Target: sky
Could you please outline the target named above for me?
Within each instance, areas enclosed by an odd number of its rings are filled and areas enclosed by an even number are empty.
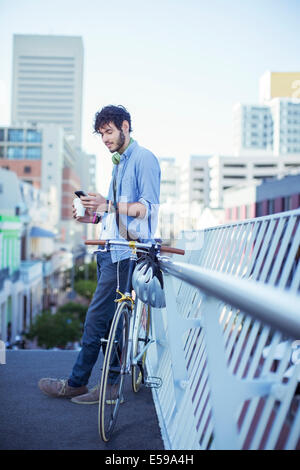
[[[100,189],[105,188],[111,168],[110,155],[97,136],[93,135],[93,123],[95,112],[108,104],[122,104],[131,112],[133,131],[132,137],[159,157],[175,157],[180,166],[193,154],[231,154],[233,145],[233,133],[232,110],[235,102],[258,103],[259,79],[266,70],[277,71],[299,71],[300,36],[299,32],[300,0],[110,0],[52,0],[48,2],[41,0],[0,0],[0,125],[9,125],[10,116],[13,34],[41,34],[82,36],[84,47],[83,123],[82,146],[84,151],[97,154]]]

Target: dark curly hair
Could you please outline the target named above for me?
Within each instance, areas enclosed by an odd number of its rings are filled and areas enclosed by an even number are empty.
[[[104,127],[102,126],[111,122],[120,130],[124,120],[128,121],[129,125],[129,132],[133,131],[132,130],[131,125],[131,117],[129,113],[124,106],[120,105],[116,106],[112,105],[108,105],[100,110],[95,114],[94,129],[94,133],[99,133],[99,128]]]

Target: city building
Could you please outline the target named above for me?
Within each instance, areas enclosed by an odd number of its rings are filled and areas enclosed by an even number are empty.
[[[241,183],[245,184],[252,183],[253,180],[261,181],[265,179],[284,175],[296,169],[300,169],[300,155],[294,155],[264,156],[266,155],[244,156],[239,157],[235,156],[229,156],[215,155],[209,160],[210,172],[210,207],[219,208],[223,206],[223,195],[225,190],[234,186],[240,185]]]
[[[0,340],[14,342],[15,338],[30,327],[36,315],[43,309],[57,304],[59,293],[63,288],[65,271],[71,267],[76,255],[60,249],[60,243],[57,242],[55,228],[51,223],[51,208],[48,204],[48,195],[30,184],[20,180],[14,172],[0,168]]]
[[[273,154],[273,121],[270,106],[266,105],[248,104],[237,103],[234,107],[233,115],[234,143],[233,141],[235,155],[243,156],[244,155],[252,155],[256,153],[263,154]]]
[[[19,181],[15,173],[0,169],[0,289],[0,333],[2,341],[13,341],[18,334],[28,328],[34,317],[41,311],[42,303],[43,275],[43,265],[41,260],[30,260],[30,251],[23,251],[29,244],[29,231],[28,223],[30,219],[26,217],[26,210],[24,206]]]
[[[161,172],[160,200],[160,204],[163,204],[167,202],[175,203],[179,201],[179,168],[177,164],[175,158],[166,157],[162,157],[158,159],[160,164]]]
[[[269,103],[272,116],[273,126],[273,155],[287,155],[298,154],[300,159],[300,99],[292,98],[273,98]]]
[[[97,166],[96,155],[87,153],[82,150],[78,150],[76,155],[78,155],[75,168],[76,173],[80,178],[80,188],[76,188],[82,190],[86,192],[97,192]]]
[[[252,182],[247,185],[242,185],[228,189],[224,193],[225,222],[233,221],[262,216],[269,215],[280,212],[296,209],[300,207],[300,173],[274,178],[270,180]]]
[[[46,35],[25,35],[15,34],[13,40],[13,73],[12,96],[12,125],[24,127],[24,123],[48,124],[53,123],[63,127],[65,134],[72,136],[74,147],[81,148],[82,95],[83,81],[83,46],[82,37]]]
[[[209,169],[209,161],[211,156],[203,155],[192,155],[189,160],[180,170],[180,198],[181,204],[189,206],[192,204],[197,204],[201,206],[205,206],[209,205],[209,182],[210,178]]]
[[[72,219],[72,201],[74,197],[74,191],[81,187],[81,182],[75,167],[79,159],[79,151],[75,149],[61,127],[54,124],[48,125],[31,125],[21,127],[9,126],[0,128],[0,167],[15,172],[17,176],[25,182],[29,183],[36,189],[47,195],[47,204],[51,208],[49,225],[54,224],[59,231],[62,242],[73,245],[78,242],[82,242],[82,226]]]
[[[274,98],[283,97],[300,99],[300,72],[276,72],[266,71],[261,77],[259,81],[259,103],[262,104],[268,102]]]
[[[259,103],[253,104],[248,104],[237,103],[234,107],[233,111],[234,137],[234,154],[239,156],[260,154],[261,155],[286,155],[300,153],[300,72],[293,73],[266,72],[260,79],[259,94]]]

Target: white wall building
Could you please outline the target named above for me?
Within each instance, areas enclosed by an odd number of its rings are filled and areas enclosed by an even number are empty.
[[[205,206],[209,204],[209,163],[210,156],[202,155],[198,156],[193,154],[186,165],[181,168],[180,177],[180,199],[182,204],[190,205],[193,203],[199,204],[201,206]]]
[[[300,99],[292,98],[273,98],[269,104],[272,115],[273,125],[273,151],[274,155],[283,155],[300,154]]]
[[[214,155],[209,161],[211,179],[210,182],[210,206],[214,208],[223,207],[223,192],[227,189],[242,183],[244,184],[252,182],[254,180],[260,180],[286,174],[296,168],[300,168],[300,155],[288,155],[270,156],[260,155],[244,156],[240,158],[233,156]]]
[[[175,158],[165,157],[161,157],[159,160],[161,171],[160,201],[160,204],[163,204],[167,202],[175,203],[179,201],[179,168],[177,164]]]
[[[12,116],[12,123],[34,122],[47,124],[54,123],[63,127],[66,133],[73,136],[75,148],[81,146],[82,91],[83,79],[83,45],[81,37],[41,35],[18,35],[14,35],[13,54]]]

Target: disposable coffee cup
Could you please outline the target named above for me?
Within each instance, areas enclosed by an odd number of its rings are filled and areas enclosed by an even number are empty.
[[[76,216],[79,217],[83,217],[85,214],[85,209],[81,202],[79,198],[75,198],[73,202],[76,210]]]

